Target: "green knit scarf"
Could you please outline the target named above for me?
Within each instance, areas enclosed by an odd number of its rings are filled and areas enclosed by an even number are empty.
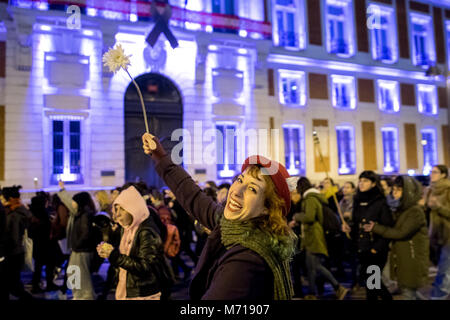
[[[289,263],[294,252],[295,244],[295,238],[288,236],[280,237],[276,237],[270,233],[256,226],[255,219],[244,221],[229,220],[222,216],[220,223],[221,227],[221,239],[224,246],[228,249],[238,244],[255,252],[263,258],[272,270],[274,277],[274,300],[290,300],[293,294],[293,290],[290,272]]]

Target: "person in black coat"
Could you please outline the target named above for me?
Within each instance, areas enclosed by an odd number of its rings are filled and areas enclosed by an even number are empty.
[[[360,268],[360,275],[362,282],[366,287],[367,300],[377,300],[379,296],[384,300],[392,300],[392,296],[381,281],[381,289],[369,289],[367,286],[367,278],[371,275],[367,273],[368,267],[374,265],[379,267],[380,271],[382,271],[387,261],[389,249],[389,240],[371,232],[365,232],[363,225],[368,224],[370,220],[385,226],[393,226],[394,222],[392,214],[387,203],[380,182],[379,177],[374,171],[365,171],[360,174],[357,192],[354,198],[353,213],[352,212],[353,224],[353,229],[344,223],[342,231],[346,232],[350,231],[351,237],[356,243]]]
[[[28,300],[32,298],[31,294],[25,290],[21,278],[21,272],[23,268],[25,260],[25,250],[23,242],[25,230],[29,228],[31,218],[31,214],[27,208],[22,203],[20,197],[20,192],[21,186],[2,188],[2,192],[0,199],[6,211],[5,252],[6,286],[9,293],[19,298],[19,300]],[[1,283],[3,287],[5,284]]]
[[[6,241],[6,215],[5,210],[2,203],[0,201],[0,283],[6,283],[6,272],[5,265],[6,247],[5,249]],[[1,284],[0,289],[0,301],[8,300],[9,294],[6,286]]]

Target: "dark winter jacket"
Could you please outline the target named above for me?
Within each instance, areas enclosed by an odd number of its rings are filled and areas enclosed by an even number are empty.
[[[6,209],[7,214],[6,217],[6,255],[12,255],[23,254],[24,252],[23,240],[25,229],[28,229],[31,221],[31,213],[25,206],[21,206],[11,211],[8,209]]]
[[[93,225],[93,221],[95,213],[87,207],[77,212],[77,213],[74,217],[73,227],[72,231],[73,235],[71,238],[71,247],[73,251],[78,252],[94,252],[98,243],[101,242],[101,235]]]
[[[147,218],[140,225],[136,233],[132,247],[129,256],[120,253],[119,248],[114,249],[109,258],[109,262],[116,268],[122,268],[127,271],[126,288],[127,298],[146,297],[157,293],[161,291],[160,277],[158,274],[164,266],[165,261],[160,258],[164,256],[163,249],[163,245],[160,237],[155,230],[155,226],[151,219]]]
[[[425,285],[428,276],[429,260],[429,243],[427,225],[425,214],[423,210],[417,203],[420,199],[421,195],[421,186],[418,181],[408,176],[403,176],[403,194],[401,200],[401,207],[395,212],[396,220],[395,227],[389,227],[376,224],[373,229],[373,232],[380,235],[385,238],[393,240],[391,252],[391,266],[393,278],[397,280],[400,286],[412,289],[417,289]]]
[[[389,248],[389,244],[390,240],[383,237],[372,232],[365,232],[363,226],[363,225],[372,221],[385,226],[393,226],[394,221],[391,211],[387,204],[386,199],[382,192],[377,187],[373,187],[369,191],[356,193],[354,200],[352,217],[353,219],[353,226],[351,234],[351,238],[357,242],[358,253],[361,254],[369,252],[373,249],[380,255],[387,255]]]
[[[5,257],[6,253],[6,213],[4,208],[1,202],[0,203],[0,258]]]
[[[274,280],[272,271],[263,258],[253,251],[240,245],[235,246],[227,250],[223,245],[221,239],[221,231],[219,221],[223,214],[224,208],[203,192],[184,169],[171,161],[169,154],[159,159],[156,164],[155,169],[175,195],[177,199],[186,211],[195,217],[203,225],[212,231],[208,238],[196,268],[191,284],[189,293],[192,300],[249,300],[273,299],[274,293]]]

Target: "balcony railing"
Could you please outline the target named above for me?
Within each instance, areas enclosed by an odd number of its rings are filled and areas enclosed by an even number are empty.
[[[152,19],[150,11],[151,1],[146,2],[142,1],[132,2],[129,0],[116,0],[112,1],[98,0],[10,0],[9,4],[13,6],[38,10],[60,10],[65,11],[71,5],[75,5],[79,7],[82,14],[89,13],[90,9],[94,9],[95,15],[104,18],[111,19],[132,21],[132,14],[139,19],[148,20]],[[201,25],[205,31],[207,26],[208,27],[218,30],[226,29],[227,30],[246,31],[248,35],[257,34],[262,38],[266,39],[270,39],[272,34],[272,27],[270,22],[260,21],[244,18],[232,15],[187,10],[187,9],[175,6],[171,6],[172,11],[171,22],[179,26],[189,23]]]

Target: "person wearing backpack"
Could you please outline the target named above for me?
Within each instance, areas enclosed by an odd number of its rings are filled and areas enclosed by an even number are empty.
[[[323,206],[327,204],[325,197],[318,190],[314,188],[306,177],[301,177],[298,181],[297,186],[297,190],[302,199],[301,212],[294,215],[294,220],[302,224],[303,230],[303,237],[302,246],[306,252],[306,265],[308,270],[309,294],[305,299],[317,299],[316,276],[319,273],[327,279],[332,285],[335,291],[338,300],[344,299],[349,289],[342,286],[334,277],[328,269],[323,266],[324,261],[328,256],[328,252],[325,240],[324,230],[322,224],[324,220],[323,210]]]

